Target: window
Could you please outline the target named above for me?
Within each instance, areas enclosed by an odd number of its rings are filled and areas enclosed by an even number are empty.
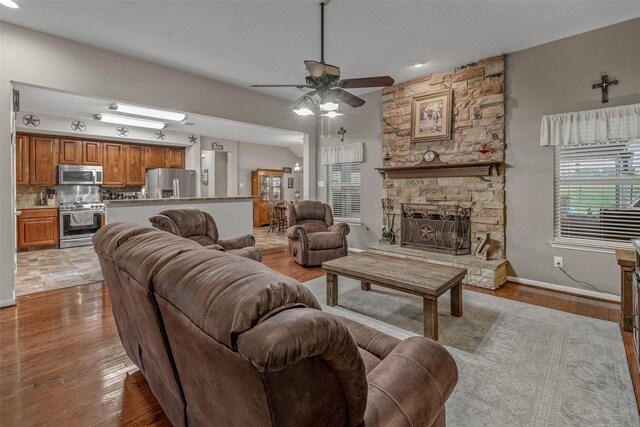
[[[561,146],[556,147],[555,178],[555,241],[590,243],[594,246],[615,247],[634,239],[640,238],[640,140],[633,141]]]
[[[327,165],[328,202],[332,209],[336,221],[351,222],[360,222],[360,184],[361,182],[360,163],[335,163]]]

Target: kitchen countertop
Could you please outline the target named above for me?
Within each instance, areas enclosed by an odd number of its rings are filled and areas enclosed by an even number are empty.
[[[18,210],[24,210],[43,209],[56,209],[59,207],[56,205],[51,206],[43,205],[45,206],[41,206],[35,205],[37,206],[19,206],[15,208]]]
[[[128,205],[152,205],[192,203],[205,202],[216,202],[253,200],[255,196],[235,196],[231,197],[196,197],[174,198],[144,199],[131,199],[109,200],[104,200],[103,202],[107,208]]]

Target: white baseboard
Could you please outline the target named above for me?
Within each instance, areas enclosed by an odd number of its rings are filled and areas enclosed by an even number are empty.
[[[353,248],[352,248],[347,249],[351,252],[356,253],[360,253],[365,252],[367,251],[363,249]]]
[[[508,281],[524,285],[559,291],[582,296],[587,296],[615,302],[621,302],[621,297],[617,295],[606,293],[598,292],[591,290],[584,289],[555,284],[528,279],[510,276],[506,277]]]
[[[15,299],[10,299],[6,300],[0,300],[0,307],[7,307],[16,305]]]

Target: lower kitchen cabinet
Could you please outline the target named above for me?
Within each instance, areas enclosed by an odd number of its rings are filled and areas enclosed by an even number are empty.
[[[23,209],[17,219],[17,249],[24,249],[34,247],[57,246],[59,242],[58,209]]]

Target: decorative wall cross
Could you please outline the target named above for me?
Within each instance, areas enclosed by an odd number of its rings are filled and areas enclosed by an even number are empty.
[[[346,134],[347,130],[342,127],[341,126],[338,132],[337,132],[341,139],[341,142],[344,142],[344,134]]]
[[[618,83],[618,79],[610,80],[606,74],[601,77],[601,83],[596,84],[592,84],[592,89],[596,89],[601,88],[602,94],[602,103],[608,103],[608,87],[611,85],[617,85]]]

